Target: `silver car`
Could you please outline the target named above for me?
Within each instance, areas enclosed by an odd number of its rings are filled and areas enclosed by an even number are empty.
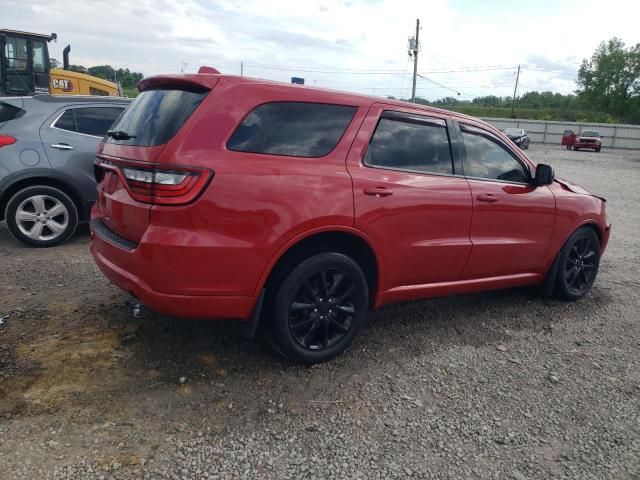
[[[4,219],[11,234],[17,239],[29,245],[40,247],[48,247],[64,242],[73,234],[79,222],[88,221],[91,207],[97,196],[93,165],[98,144],[109,128],[130,102],[130,99],[110,97],[37,95],[32,97],[0,98],[0,221]]]

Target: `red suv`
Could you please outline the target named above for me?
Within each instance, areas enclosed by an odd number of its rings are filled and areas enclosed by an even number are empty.
[[[92,213],[92,253],[105,276],[153,310],[179,317],[240,319],[252,334],[259,325],[270,329],[279,349],[288,357],[307,364],[329,360],[347,347],[363,324],[368,311],[389,303],[524,285],[541,285],[545,293],[576,301],[587,293],[593,283],[610,233],[603,200],[568,182],[555,179],[551,166],[533,164],[504,134],[482,121],[447,111],[379,98],[217,74],[149,77],[140,83],[141,93],[114,125],[99,148],[96,166],[99,196]]]
[[[586,149],[591,149],[596,152],[600,152],[602,147],[602,140],[598,132],[594,130],[584,130],[575,139],[573,146],[573,150]]]

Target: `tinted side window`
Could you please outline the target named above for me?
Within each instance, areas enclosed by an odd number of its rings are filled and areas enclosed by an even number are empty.
[[[370,142],[364,161],[366,165],[440,174],[453,174],[452,159],[448,135],[444,121],[435,120],[431,123],[415,122],[410,120],[383,118],[379,122],[375,132]]]
[[[123,108],[107,107],[92,107],[90,108],[79,108],[74,110],[77,126],[78,133],[103,137],[123,110]]]
[[[236,151],[302,157],[318,157],[326,155],[336,146],[355,114],[358,107],[314,103],[294,102],[273,102],[259,106],[250,113],[237,128],[227,143],[227,148]]]
[[[53,126],[57,128],[70,131],[75,132],[77,131],[73,111],[72,109],[68,109],[58,119]]]
[[[489,135],[477,129],[461,125],[462,133],[466,154],[463,159],[464,172],[467,177],[471,177],[524,183],[528,182],[530,177],[525,168],[511,153]]]
[[[25,112],[16,106],[5,103],[0,102],[0,124],[19,117]]]

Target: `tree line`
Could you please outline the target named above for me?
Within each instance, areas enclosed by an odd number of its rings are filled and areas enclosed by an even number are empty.
[[[127,68],[123,69],[124,68],[115,69],[109,65],[103,65],[88,67],[88,68],[81,65],[70,64],[69,70],[80,73],[84,73],[93,76],[115,82],[115,81],[119,82],[124,89],[132,89],[136,88],[137,84],[144,76],[141,72],[134,72]],[[55,59],[51,59],[50,61],[53,68],[60,67],[60,62]]]
[[[578,71],[576,82],[578,87],[574,94],[562,94],[549,91],[530,91],[516,98],[513,117],[553,120],[604,122],[609,123],[640,123],[640,43],[630,47],[626,46],[622,40],[615,37],[600,44],[589,59],[584,59]],[[511,116],[513,97],[488,95],[465,100],[450,96],[433,101],[422,98],[416,98],[416,102],[482,116]]]

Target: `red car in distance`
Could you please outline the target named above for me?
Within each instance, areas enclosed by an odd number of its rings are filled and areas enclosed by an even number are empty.
[[[280,351],[293,360],[309,364],[328,360],[345,350],[361,328],[369,311],[389,303],[526,285],[541,286],[543,293],[574,301],[589,293],[610,234],[604,200],[569,182],[555,178],[551,166],[534,163],[497,129],[477,119],[448,111],[380,98],[211,73],[150,77],[140,83],[141,93],[116,122],[99,148],[96,164],[99,197],[93,208],[91,251],[100,269],[114,283],[157,312],[180,317],[240,319],[248,332],[269,328]]]
[[[588,149],[593,150],[596,152],[600,152],[602,147],[602,140],[598,132],[594,130],[584,130],[577,136],[573,145],[573,150]]]

